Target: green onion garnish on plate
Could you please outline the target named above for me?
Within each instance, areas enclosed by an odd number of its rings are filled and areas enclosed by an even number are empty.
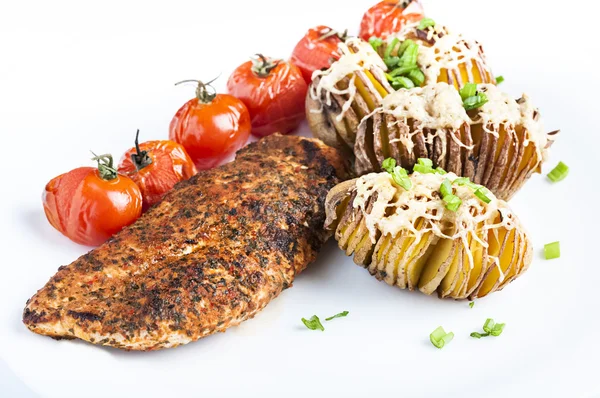
[[[325,330],[321,323],[319,318],[315,315],[314,315],[309,319],[302,318],[302,321],[307,328],[311,330],[319,330],[323,331]]]
[[[569,172],[569,168],[566,164],[561,161],[558,164],[547,176],[552,182],[557,182],[561,181],[566,178]]]
[[[454,335],[452,332],[446,333],[444,329],[440,326],[430,334],[430,340],[433,345],[439,349],[443,348],[447,344],[451,342],[454,337]]]
[[[476,332],[472,332],[470,335],[471,337],[479,339],[483,337],[493,336],[497,337],[501,335],[505,327],[505,323],[496,323],[492,318],[488,318],[483,325],[483,329],[484,333]]]
[[[337,314],[333,316],[329,317],[324,320],[329,321],[330,321],[336,318],[346,317],[349,313],[349,311],[344,311],[342,312]]]
[[[560,257],[560,242],[556,241],[558,242],[549,243],[544,246],[544,251],[545,259],[548,260],[552,259],[556,259]]]

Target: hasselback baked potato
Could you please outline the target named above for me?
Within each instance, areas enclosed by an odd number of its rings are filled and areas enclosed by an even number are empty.
[[[400,90],[386,97],[382,102],[382,106],[360,122],[354,149],[356,173],[360,175],[381,170],[380,166],[384,159],[392,156],[402,167],[412,170],[417,158],[430,158],[434,165],[461,176],[468,177],[476,184],[483,184],[494,192],[501,199],[508,200],[534,172],[540,172],[548,149],[558,132],[545,133],[539,118],[540,114],[525,94],[516,101],[493,84],[482,84],[477,86],[477,92],[483,93],[488,101],[478,108],[465,110],[463,100],[455,88],[445,83],[438,83],[433,85],[407,90]]]
[[[503,288],[528,269],[532,256],[532,245],[518,219],[503,200],[498,199],[489,191],[465,178],[433,168],[425,159],[420,164],[426,170],[422,173],[416,172],[409,176],[400,166],[390,167],[387,159],[389,172],[373,173],[339,184],[331,190],[326,200],[326,228],[334,231],[339,247],[349,255],[353,254],[355,263],[365,267],[378,279],[403,289],[418,290],[426,294],[437,292],[440,298],[467,299],[480,298]]]
[[[306,99],[306,109],[309,125],[315,136],[331,146],[352,151],[358,125],[362,119],[380,105],[382,99],[394,90],[389,84],[385,76],[386,65],[370,44],[358,38],[350,38],[339,44],[340,59],[332,64],[329,69],[321,71],[315,71]]]
[[[421,21],[406,26],[396,35],[385,40],[375,39],[369,43],[358,38],[348,38],[345,43],[340,43],[340,59],[332,64],[329,69],[315,72],[306,99],[306,109],[308,122],[313,134],[331,146],[351,152],[354,146],[357,126],[362,119],[380,105],[383,98],[398,89],[418,87],[438,82],[448,82],[459,89],[467,83],[496,83],[487,63],[481,47],[477,42],[468,40],[440,25],[423,26]]]

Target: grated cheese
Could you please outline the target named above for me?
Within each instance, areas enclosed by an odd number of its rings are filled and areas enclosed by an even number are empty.
[[[356,87],[354,82],[356,78],[355,72],[363,70],[368,70],[372,68],[379,68],[385,72],[387,68],[383,60],[372,47],[370,44],[358,38],[348,38],[345,43],[339,43],[340,59],[332,64],[330,68],[326,70],[317,70],[312,74],[313,83],[316,78],[320,78],[319,82],[311,85],[310,95],[315,100],[320,100],[325,94],[325,104],[330,107],[332,103],[331,94],[348,95],[349,99],[343,104],[341,113],[337,117],[340,121],[351,106],[357,91]],[[340,89],[336,86],[349,76],[350,80],[347,89]],[[350,48],[357,49],[355,51]]]
[[[418,121],[421,128],[438,129],[450,128],[454,130],[458,129],[464,124],[470,122],[469,117],[464,109],[462,101],[458,92],[454,87],[444,83],[439,83],[419,88],[409,89],[402,89],[387,96],[383,100],[381,108],[383,112],[393,115],[397,119],[402,120],[406,123],[410,119]]]
[[[414,148],[413,136],[422,133],[425,128],[431,131],[425,135],[426,142],[431,144],[434,138],[438,136],[446,140],[446,130],[456,131],[466,124],[472,125],[481,124],[484,132],[499,137],[501,127],[509,134],[515,134],[519,131],[524,131],[524,147],[532,143],[538,153],[538,159],[546,159],[548,141],[555,138],[545,133],[543,124],[537,116],[537,110],[533,105],[528,96],[524,95],[517,101],[493,84],[478,84],[477,89],[487,95],[488,102],[473,112],[474,116],[470,118],[463,106],[463,102],[458,92],[453,86],[446,83],[436,83],[422,88],[402,89],[389,95],[383,99],[381,108],[376,109],[373,113],[381,112],[392,115],[398,123],[408,124],[409,119],[414,121],[411,132],[389,142],[401,142],[410,154]],[[460,135],[453,134],[449,135],[460,147],[472,148],[460,140]],[[444,140],[443,148],[447,147]]]
[[[416,37],[419,23],[406,24],[403,30],[386,40],[390,43],[395,37],[402,41],[409,38],[415,41],[419,44],[418,64],[421,68],[425,76],[425,84],[432,84],[437,81],[444,69],[452,73],[459,78],[461,74],[459,67],[461,64],[466,66],[465,70],[468,76],[468,81],[475,81],[472,70],[472,64],[475,63],[484,71],[491,75],[491,71],[487,64],[485,57],[479,43],[473,40],[465,39],[461,34],[455,33],[443,26],[438,24],[427,29],[427,41],[434,40],[433,44],[428,43]]]
[[[507,94],[503,92],[496,86],[492,84],[478,84],[477,90],[486,93],[488,98],[488,102],[478,109],[477,115],[472,122],[472,124],[481,124],[484,131],[498,137],[501,126],[509,133],[514,133],[521,129],[525,132],[523,145],[528,146],[531,142],[535,147],[538,155],[538,159],[544,159],[547,155],[546,147],[549,140],[555,139],[544,132],[543,122],[535,115],[539,112],[533,105],[528,96],[524,94],[520,99],[516,100]]]
[[[456,212],[447,210],[439,192],[440,186],[445,178],[452,182],[458,177],[454,172],[443,175],[414,173],[410,176],[413,188],[405,190],[395,184],[390,173],[372,173],[358,178],[355,185],[356,195],[352,207],[361,209],[372,243],[376,243],[377,232],[394,237],[403,231],[409,231],[415,236],[417,241],[427,232],[431,231],[437,238],[460,239],[465,247],[472,269],[474,264],[468,241],[469,236],[487,249],[488,244],[479,237],[477,231],[497,230],[503,228],[510,230],[518,226],[517,220],[505,201],[496,198],[491,192],[487,195],[491,200],[488,205],[475,196],[473,189],[466,186],[454,185],[455,193],[463,202]],[[420,229],[416,227],[418,219],[426,220]],[[367,205],[373,200],[371,212],[367,212]],[[500,214],[501,222],[494,223]],[[454,231],[453,235],[447,235],[448,231]]]

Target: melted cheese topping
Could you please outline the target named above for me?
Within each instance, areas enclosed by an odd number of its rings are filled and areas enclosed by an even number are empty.
[[[350,107],[357,91],[354,81],[356,79],[355,72],[363,70],[368,70],[375,67],[386,71],[387,67],[382,59],[372,47],[370,44],[358,38],[348,38],[345,43],[339,43],[339,51],[341,55],[340,59],[332,64],[330,68],[324,71],[317,70],[312,74],[313,83],[316,78],[320,78],[317,84],[312,83],[310,93],[312,99],[319,100],[325,93],[325,101],[326,105],[331,106],[332,101],[331,94],[343,95],[347,94],[350,98],[342,105],[342,112],[338,116],[338,120],[342,119],[344,114]],[[347,77],[351,78],[347,89],[340,89],[336,86]]]
[[[401,134],[400,138],[390,140],[390,143],[400,142],[411,154],[414,148],[413,136],[422,133],[424,128],[430,130],[425,136],[426,143],[431,144],[436,136],[440,136],[444,143],[441,156],[445,155],[446,150],[445,139],[446,141],[445,129],[459,130],[461,126],[471,121],[464,108],[461,97],[455,88],[445,83],[436,83],[422,88],[402,89],[387,96],[383,100],[380,111],[392,115],[397,121],[408,125],[409,118],[414,121],[413,128],[409,134]],[[460,146],[467,147],[452,133],[451,138]]]
[[[479,84],[478,91],[484,92],[488,98],[488,102],[478,109],[477,115],[471,124],[482,124],[484,131],[497,136],[501,125],[507,132],[513,132],[517,129],[521,129],[525,130],[524,145],[525,146],[532,142],[541,157],[545,157],[548,140],[553,139],[544,132],[543,124],[539,118],[538,112],[527,95],[523,94],[522,98],[516,100],[507,94],[503,92],[496,86],[492,84]]]
[[[382,106],[382,111],[392,115],[397,119],[406,122],[410,119],[417,120],[421,128],[438,129],[449,128],[455,130],[459,129],[463,124],[471,122],[463,106],[462,100],[458,92],[454,87],[444,83],[436,83],[438,84],[429,85],[422,88],[406,89],[402,89],[389,95],[383,99]]]
[[[459,177],[452,172],[445,175],[413,173],[410,177],[413,187],[409,190],[405,190],[395,184],[390,174],[384,172],[368,174],[357,179],[355,188],[356,196],[352,205],[362,211],[371,240],[375,245],[378,230],[383,235],[397,236],[401,231],[409,231],[419,239],[429,230],[438,238],[453,239],[460,239],[465,247],[472,268],[473,260],[468,241],[469,235],[486,249],[489,245],[481,239],[476,232],[503,228],[510,230],[518,226],[517,219],[504,201],[496,198],[491,192],[486,194],[491,200],[488,205],[475,196],[473,189],[466,186],[453,185],[455,195],[463,201],[457,212],[447,210],[439,192],[443,180],[447,179],[452,182]],[[417,220],[421,218],[427,220],[421,228],[416,228]],[[501,219],[500,223],[494,223],[499,214]],[[371,211],[367,212],[368,203],[371,202]]]
[[[461,34],[452,32],[442,25],[436,25],[427,29],[427,41],[434,40],[433,44],[428,43],[416,38],[419,22],[408,24],[398,33],[395,36],[388,39],[389,43],[395,37],[402,41],[410,38],[416,41],[419,45],[418,64],[424,73],[426,80],[426,84],[432,84],[437,81],[443,69],[451,71],[460,76],[459,65],[464,64],[469,75],[469,81],[473,81],[472,71],[471,65],[473,61],[478,64],[481,68],[491,74],[480,45],[477,41],[465,39]]]
[[[397,139],[393,139],[389,143],[400,142],[410,153],[414,148],[413,136],[422,133],[425,128],[430,130],[425,136],[426,142],[431,144],[436,136],[446,139],[445,130],[457,131],[465,124],[481,124],[485,132],[499,137],[501,127],[508,133],[514,134],[516,130],[524,130],[524,146],[533,143],[541,160],[546,158],[548,141],[555,138],[545,133],[543,125],[539,118],[538,112],[531,102],[528,96],[523,95],[521,99],[516,100],[492,84],[481,84],[476,88],[487,95],[489,101],[476,111],[472,120],[463,107],[463,102],[457,90],[452,86],[445,83],[437,83],[422,88],[402,89],[389,95],[383,99],[381,107],[373,112],[382,112],[392,115],[398,123],[408,124],[409,119],[414,121],[411,131]],[[461,141],[453,134],[449,136],[460,146],[467,148],[472,148]],[[444,141],[444,151],[446,146]]]

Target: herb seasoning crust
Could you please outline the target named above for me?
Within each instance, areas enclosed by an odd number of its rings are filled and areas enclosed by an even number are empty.
[[[239,151],[235,161],[215,169],[205,171],[178,185],[135,223],[117,234],[106,243],[67,266],[62,266],[46,285],[29,300],[23,314],[23,322],[33,332],[57,338],[77,338],[93,343],[129,350],[151,350],[179,346],[226,329],[254,316],[283,290],[291,286],[296,275],[312,262],[330,234],[322,229],[325,218],[324,202],[328,191],[346,177],[347,166],[337,151],[316,140],[290,136],[272,135]]]

